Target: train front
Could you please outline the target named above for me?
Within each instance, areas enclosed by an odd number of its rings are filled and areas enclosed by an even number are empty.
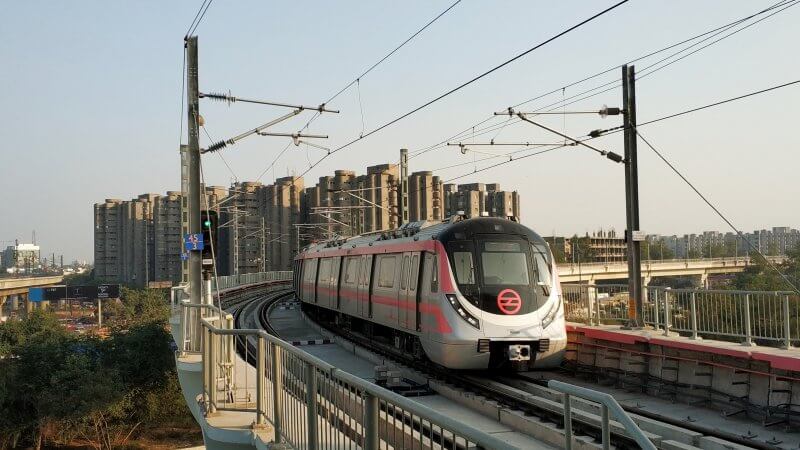
[[[452,337],[461,343],[473,342],[473,352],[453,352],[452,357],[463,357],[464,361],[450,361],[451,366],[459,365],[465,368],[510,368],[514,370],[555,367],[561,363],[567,340],[564,317],[564,307],[552,255],[546,243],[538,234],[514,221],[494,218],[477,218],[456,223],[439,237],[446,252],[454,285],[451,293],[444,295],[452,307],[458,308],[478,322],[477,326],[468,320],[469,327],[461,327]]]

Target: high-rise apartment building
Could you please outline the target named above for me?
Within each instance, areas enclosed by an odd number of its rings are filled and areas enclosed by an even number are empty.
[[[170,281],[176,285],[182,281],[182,262],[180,258],[176,258],[175,255],[180,255],[182,248],[181,218],[182,198],[181,193],[176,191],[168,191],[165,196],[159,196],[154,199],[153,212],[153,251],[154,255],[153,262],[153,281]]]
[[[101,281],[112,282],[120,280],[122,274],[121,267],[124,250],[121,240],[122,228],[122,207],[123,201],[118,199],[106,199],[104,203],[94,204],[94,277]]]
[[[442,199],[444,196],[442,183],[438,176],[434,176],[432,172],[428,171],[419,171],[411,174],[408,178],[408,203],[409,221],[414,222],[424,220],[443,220]]]
[[[463,212],[468,217],[490,216],[495,217],[520,217],[520,203],[518,191],[501,191],[499,184],[470,183],[458,185],[448,184],[444,186],[443,193],[445,209],[445,217],[452,216],[459,212]]]
[[[261,215],[265,222],[265,229],[260,238],[264,240],[266,270],[287,270],[291,268],[293,259],[300,246],[297,224],[301,224],[301,199],[304,188],[302,179],[295,177],[283,177],[276,180],[274,184],[267,186],[261,190]]]

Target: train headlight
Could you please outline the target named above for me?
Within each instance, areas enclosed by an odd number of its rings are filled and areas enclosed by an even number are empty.
[[[454,294],[445,294],[448,301],[456,312],[469,324],[477,329],[480,329],[480,325],[479,320],[472,315],[466,310],[462,307],[456,295]]]
[[[559,294],[557,301],[553,304],[549,310],[545,315],[542,320],[542,327],[547,328],[556,318],[561,306],[562,300]]]

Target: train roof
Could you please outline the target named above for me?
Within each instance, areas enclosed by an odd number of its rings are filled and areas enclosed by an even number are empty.
[[[542,245],[547,245],[543,238],[532,230],[516,221],[503,218],[491,217],[483,217],[467,219],[463,216],[454,216],[443,221],[427,221],[409,222],[396,229],[374,232],[347,238],[332,239],[308,245],[300,253],[315,253],[330,249],[370,247],[424,240],[437,240],[445,243],[451,240],[460,239],[468,239],[477,234],[512,234],[524,236],[530,241]]]

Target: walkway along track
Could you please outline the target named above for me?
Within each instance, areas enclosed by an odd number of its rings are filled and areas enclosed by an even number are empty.
[[[521,413],[526,416],[534,416],[563,428],[563,407],[560,394],[541,385],[541,381],[514,374],[503,376],[479,372],[465,373],[453,372],[428,362],[424,363],[396,350],[393,346],[370,339],[359,334],[343,330],[331,323],[321,322],[307,306],[303,305],[305,311],[318,325],[358,346],[421,372],[443,386],[449,386],[496,402],[499,406]],[[625,407],[640,427],[657,441],[672,439],[658,433],[659,429],[669,428],[673,435],[685,429],[688,441],[683,440],[685,444],[695,443],[698,435],[705,436],[752,448],[765,449],[776,449],[776,445],[757,442],[699,425],[680,421],[636,408]],[[279,336],[270,324],[269,315],[272,307],[293,297],[293,293],[288,289],[268,293],[256,299],[240,302],[234,312],[237,327],[249,329],[253,326],[244,326],[248,319],[271,334]],[[601,432],[598,412],[593,412],[598,406],[580,400],[573,400],[573,434],[588,436],[599,442]],[[612,423],[612,444],[619,448],[638,448],[634,441],[626,435],[622,429]],[[237,352],[251,364],[255,364],[255,348],[252,342],[240,338],[237,342]],[[357,433],[344,422],[335,421],[338,429],[346,435],[358,439]],[[428,436],[431,431],[414,425]],[[401,412],[396,412],[398,420],[405,420]],[[303,398],[304,392],[297,391],[298,398]]]
[[[455,372],[434,364],[428,361],[422,362],[390,345],[341,328],[330,322],[323,321],[304,303],[303,310],[318,325],[332,333],[370,351],[420,372],[445,386],[450,385],[469,393],[495,401],[500,406],[553,423],[563,430],[564,425],[562,395],[542,385],[541,380],[534,381],[521,375],[512,373],[500,374],[484,372]],[[720,444],[730,443],[757,449],[773,450],[779,447],[696,424],[678,421],[669,417],[635,408],[623,406],[643,431],[656,441],[676,439],[671,435],[685,434],[684,444],[697,445],[698,438],[703,436],[715,439]],[[599,443],[601,439],[601,431],[598,406],[579,399],[573,399],[573,435],[589,436]],[[640,447],[619,427],[612,422],[611,431],[612,445],[622,449],[635,449]],[[668,434],[673,437],[661,435]]]

